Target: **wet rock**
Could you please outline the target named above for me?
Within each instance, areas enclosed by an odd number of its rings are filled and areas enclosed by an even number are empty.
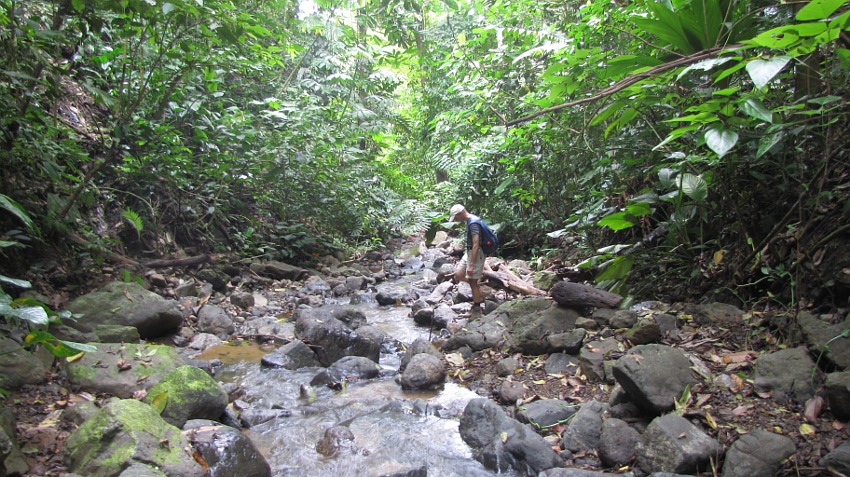
[[[334,426],[327,429],[323,437],[316,445],[316,451],[321,454],[327,457],[334,457],[341,453],[355,453],[356,449],[354,445],[354,434],[348,427],[342,426]]]
[[[261,342],[279,339],[287,341],[293,339],[291,329],[287,330],[287,327],[279,322],[274,316],[265,316],[249,320],[240,326],[240,334],[248,336],[254,336]]]
[[[384,286],[379,289],[375,297],[378,304],[384,306],[391,305],[405,304],[413,301],[413,298],[407,290],[401,287],[393,285]]]
[[[694,385],[697,381],[691,376],[690,361],[680,350],[668,346],[651,344],[637,346],[629,350],[627,354],[618,359],[613,369],[614,376],[617,381],[628,394],[633,402],[648,412],[658,414],[672,410],[676,400],[688,385]]]
[[[325,385],[337,389],[341,388],[344,383],[367,379],[372,379],[379,376],[381,369],[377,363],[367,358],[358,356],[347,356],[340,359],[326,369],[321,371],[311,380],[310,385],[315,386]]]
[[[195,449],[201,456],[210,469],[209,477],[272,477],[271,469],[268,463],[250,439],[237,429],[207,420],[190,420],[185,424],[183,433]]]
[[[605,373],[603,363],[614,353],[619,352],[619,343],[613,339],[595,340],[587,343],[581,347],[579,354],[579,360],[583,374],[585,375],[588,381],[592,383],[605,381]]]
[[[300,340],[295,340],[263,356],[261,360],[261,365],[267,367],[294,370],[306,367],[316,367],[320,365],[315,353],[310,347]]]
[[[214,379],[208,374],[199,368],[187,365],[178,368],[167,375],[149,390],[143,402],[154,405],[162,400],[166,403],[160,414],[164,420],[177,427],[182,427],[188,419],[218,419],[228,404],[228,395]]]
[[[460,419],[459,428],[461,437],[472,449],[473,457],[489,469],[502,472],[512,469],[524,472],[528,469],[535,474],[560,465],[562,461],[545,440],[529,426],[508,417],[499,405],[487,399],[472,399],[466,406]]]
[[[525,392],[525,388],[522,382],[508,380],[502,381],[499,391],[499,397],[502,402],[508,404],[513,404],[524,397]]]
[[[39,359],[32,353],[24,349],[16,341],[6,338],[0,339],[0,388],[10,390],[17,389],[26,384],[38,384],[46,381],[48,376],[48,371]]]
[[[136,343],[141,339],[138,330],[134,327],[130,326],[102,324],[96,326],[94,332],[97,337],[97,341],[104,343]]]
[[[113,324],[137,327],[141,338],[145,339],[158,337],[174,331],[182,324],[183,318],[176,301],[166,299],[145,289],[134,282],[112,282],[97,290],[75,299],[66,308],[74,314],[83,314],[86,318],[76,321],[64,321],[65,324],[82,332],[93,332],[99,324]]]
[[[219,345],[223,343],[223,340],[214,334],[204,333],[199,333],[192,337],[190,342],[186,346],[187,348],[201,352],[213,346]]]
[[[118,477],[124,469],[134,463],[154,465],[167,475],[178,475],[188,477],[201,477],[206,473],[185,449],[189,446],[188,441],[177,428],[168,423],[149,405],[133,399],[114,399],[104,406],[89,420],[84,423],[67,438],[63,447],[64,459],[70,471],[84,475],[95,475],[103,477]]]
[[[320,295],[325,294],[331,291],[331,287],[321,277],[313,276],[309,277],[304,285],[301,289],[301,292],[309,294]]]
[[[543,354],[553,351],[547,338],[551,335],[574,330],[578,315],[576,311],[556,305],[552,301],[541,298],[526,298],[512,301],[504,304],[487,316],[497,320],[503,320],[508,327],[509,335],[508,345],[512,352],[535,355]]]
[[[203,333],[207,333],[215,335],[222,339],[229,339],[235,330],[234,321],[227,312],[216,305],[206,304],[198,312],[198,330]]]
[[[805,348],[789,348],[760,356],[755,363],[755,388],[760,392],[769,392],[774,400],[781,402],[785,400],[792,400],[799,404],[803,404],[814,395],[815,390],[812,385],[818,386],[821,381],[821,374]],[[813,377],[813,370],[816,372]]]
[[[630,465],[635,458],[635,453],[637,445],[640,440],[640,433],[623,420],[615,418],[608,418],[603,422],[601,435],[597,452],[602,463],[607,467],[619,467]]]
[[[412,312],[412,316],[415,323],[420,326],[431,327],[433,323],[434,317],[434,309],[429,307],[421,307]]]
[[[563,353],[552,353],[546,360],[544,367],[545,372],[550,375],[555,375],[559,374],[570,375],[574,374],[579,365],[579,361],[576,357]]]
[[[588,332],[584,329],[576,329],[570,331],[550,335],[546,338],[551,352],[561,352],[573,355],[579,353],[583,342]]]
[[[152,466],[138,462],[132,464],[120,473],[118,477],[169,477],[164,472]]]
[[[445,304],[441,304],[434,308],[431,324],[435,329],[444,329],[457,318],[457,314],[452,309],[452,308]]]
[[[283,409],[263,409],[249,408],[241,411],[239,415],[239,423],[246,428],[251,428],[275,419],[289,417],[291,416],[291,411]]]
[[[759,429],[755,429],[742,436],[732,444],[726,455],[723,467],[722,477],[772,477],[777,475],[783,461],[795,453],[796,449],[792,440],[788,437],[772,433]]]
[[[844,442],[828,454],[826,456],[823,460],[825,466],[834,476],[845,476],[850,475],[850,443]]]
[[[562,437],[561,444],[563,448],[572,452],[587,451],[595,450],[598,446],[602,430],[602,416],[607,407],[605,404],[595,400],[591,400],[584,403],[575,415],[570,421],[568,426]]]
[[[400,368],[404,369],[413,357],[418,354],[424,353],[429,354],[441,360],[443,359],[443,353],[438,350],[433,344],[426,339],[422,338],[417,338],[407,348],[401,359]]]
[[[65,363],[67,375],[73,389],[96,393],[105,393],[122,398],[131,398],[135,392],[148,389],[158,382],[166,375],[186,363],[176,350],[168,345],[128,344],[96,344],[97,351],[85,353],[82,358],[70,363]]]
[[[453,283],[451,281],[447,281],[440,284],[427,296],[424,299],[425,302],[430,305],[434,305],[438,303],[443,300],[445,296],[453,287]]]
[[[250,308],[255,305],[255,298],[253,294],[245,292],[235,292],[230,295],[230,300],[231,304],[240,308],[246,310]]]
[[[711,470],[711,460],[718,461],[722,454],[723,449],[716,441],[704,433],[686,419],[673,414],[667,414],[653,420],[643,434],[637,448],[638,467],[647,472],[669,472],[687,474],[696,474],[700,472]]]
[[[380,357],[381,345],[356,333],[353,329],[335,317],[332,309],[328,310],[322,309],[301,308],[297,310],[294,316],[296,321],[295,330],[295,336],[299,339],[314,346],[317,357],[323,366],[329,366],[345,356],[358,356],[365,357],[377,363]]]
[[[305,269],[276,261],[269,261],[267,262],[255,262],[250,265],[250,269],[259,275],[276,279],[284,279],[296,281],[308,276],[309,272]]]
[[[516,413],[516,417],[518,421],[532,426],[537,429],[545,429],[560,424],[564,424],[577,413],[577,407],[561,400],[555,399],[543,399],[534,401],[519,407]]]
[[[545,472],[540,473],[538,477],[616,477],[623,474],[614,474],[597,471],[579,469],[561,468],[557,468],[555,469],[551,469]]]
[[[428,353],[420,353],[413,356],[401,376],[400,382],[402,389],[409,390],[425,390],[436,389],[440,387],[444,384],[446,377],[446,370],[442,359]]]
[[[404,471],[394,472],[390,474],[382,474],[378,477],[428,477],[428,467],[425,465],[419,467],[412,469]]]
[[[850,371],[844,371],[842,372],[830,373],[826,375],[825,385],[829,406],[832,413],[835,417],[843,421],[850,421]]]

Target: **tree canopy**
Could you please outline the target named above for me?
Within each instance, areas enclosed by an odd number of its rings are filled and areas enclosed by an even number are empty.
[[[0,0],[0,251],[7,260],[0,273],[6,286],[37,260],[37,250],[60,248],[84,261],[130,254],[155,258],[199,251],[302,261],[319,254],[369,248],[396,236],[440,228],[452,203],[461,202],[496,226],[506,243],[502,254],[574,262],[602,287],[633,296],[722,293],[743,300],[764,299],[797,306],[804,300],[846,304],[850,280],[843,246],[848,230],[848,75],[850,71],[850,9],[844,0],[777,3],[752,0],[616,0],[514,2],[499,0],[230,1],[226,0]]]

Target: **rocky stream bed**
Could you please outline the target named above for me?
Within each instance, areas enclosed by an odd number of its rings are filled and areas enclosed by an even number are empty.
[[[548,296],[519,296],[496,283],[485,284],[486,314],[471,313],[468,285],[446,282],[454,260],[450,241],[431,247],[416,243],[396,252],[372,252],[357,262],[343,263],[329,257],[315,270],[262,260],[244,266],[215,264],[192,270],[168,269],[150,271],[138,280],[106,279],[103,287],[63,303],[61,290],[44,289],[29,295],[81,315],[77,321],[49,327],[62,340],[96,344],[98,351],[58,361],[43,350],[21,349],[21,333],[13,333],[0,344],[0,387],[11,391],[0,413],[5,434],[0,433],[0,455],[6,455],[1,475],[217,476],[360,475],[364,476],[535,475],[553,477],[710,475],[739,476],[849,475],[850,353],[845,313],[821,314],[744,310],[722,303],[687,304],[646,301],[625,309],[563,305]],[[548,290],[563,279],[552,271],[536,271],[520,260],[502,264],[539,289]],[[311,420],[316,430],[299,434],[295,430]],[[382,434],[386,428],[408,429],[406,433]],[[405,321],[405,332],[395,328],[396,321]]]

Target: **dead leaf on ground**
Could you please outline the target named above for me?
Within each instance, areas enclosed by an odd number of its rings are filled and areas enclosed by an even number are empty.
[[[820,396],[816,396],[809,399],[805,404],[804,417],[809,423],[813,423],[817,422],[818,417],[820,414],[824,403],[824,399]]]

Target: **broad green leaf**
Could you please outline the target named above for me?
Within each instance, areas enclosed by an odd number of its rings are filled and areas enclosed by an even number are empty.
[[[747,98],[740,106],[741,111],[753,118],[762,120],[769,123],[773,123],[773,113],[759,100],[755,98]]]
[[[31,288],[32,286],[31,282],[25,280],[8,277],[4,275],[0,275],[0,282],[6,283],[12,285],[22,288]]]
[[[0,209],[4,209],[11,213],[19,219],[30,229],[34,229],[33,222],[24,209],[16,202],[7,196],[0,193]]]
[[[618,257],[604,265],[604,269],[602,271],[595,279],[596,283],[608,280],[617,280],[626,277],[634,264],[634,255],[627,255],[625,256]]]
[[[697,124],[691,124],[674,130],[660,143],[651,150],[655,151],[661,148],[667,144],[677,139],[687,133],[695,131],[701,127]]]
[[[698,70],[701,71],[708,71],[716,67],[724,64],[730,62],[728,61],[733,61],[733,58],[714,58],[710,59],[704,60],[689,66],[679,73],[677,79],[679,80],[689,72]]]
[[[60,340],[63,345],[71,349],[84,352],[96,352],[98,347],[82,343]]]
[[[598,222],[599,226],[607,227],[615,231],[626,229],[635,226],[637,223],[635,216],[626,212],[619,212],[612,214],[605,217]]]
[[[798,36],[791,27],[784,26],[776,28],[763,33],[744,43],[750,43],[767,48],[778,49],[785,49],[800,40]]]
[[[162,11],[163,15],[167,15],[172,11],[176,8],[175,7],[174,4],[167,2],[162,4]]]
[[[658,171],[658,177],[661,184],[664,189],[668,189],[676,186],[674,178],[678,171],[670,168],[663,168]]]
[[[788,56],[778,56],[767,60],[755,60],[751,61],[747,64],[746,69],[757,88],[761,88],[771,81],[787,64],[792,59]]]
[[[765,136],[760,139],[758,149],[756,154],[756,158],[759,158],[769,151],[775,146],[783,139],[784,135],[783,131],[779,131]]]
[[[796,19],[799,21],[803,21],[820,20],[828,18],[831,15],[847,1],[845,0],[813,0],[797,12]]]
[[[681,186],[683,193],[693,200],[696,201],[702,201],[706,199],[708,194],[708,186],[704,179],[700,176],[688,173],[684,173],[681,177]]]
[[[736,132],[729,129],[718,127],[714,127],[705,132],[705,139],[707,146],[721,157],[722,157],[738,142],[738,135]]]
[[[12,308],[8,314],[19,319],[27,321],[36,325],[47,325],[49,322],[49,318],[47,312],[41,307],[24,307],[22,308]]]
[[[747,65],[743,62],[739,61],[737,64],[731,67],[724,70],[715,78],[714,77],[714,82],[717,83],[721,81],[727,77],[735,73]]]
[[[652,210],[649,204],[644,202],[639,202],[627,205],[626,210],[629,213],[637,217],[643,216],[651,214]]]

